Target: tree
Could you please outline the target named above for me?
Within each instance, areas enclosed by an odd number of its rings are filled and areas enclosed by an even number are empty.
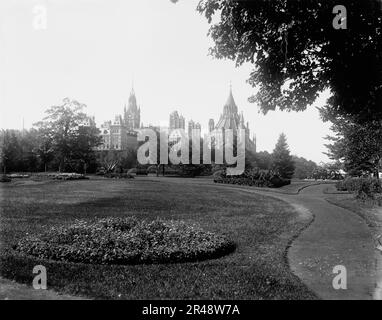
[[[283,178],[287,179],[291,179],[293,175],[295,167],[292,157],[290,153],[285,134],[281,133],[272,154],[272,169],[276,172]]]
[[[267,170],[271,169],[272,165],[272,156],[269,152],[265,151],[261,151],[255,154],[255,161],[256,165],[259,169],[266,170]]]
[[[334,117],[329,112],[322,111],[322,116],[331,121],[332,125],[331,129],[335,132],[335,136],[331,136],[325,137],[332,143],[326,144],[329,152],[327,154],[331,159],[344,162],[344,169],[352,175],[360,175],[366,173],[371,173],[378,178],[382,160],[382,122],[376,120],[361,124],[355,123],[342,117]]]
[[[48,166],[48,165],[54,158],[54,150],[52,146],[52,139],[50,139],[50,137],[46,135],[44,131],[40,130],[38,132],[38,143],[34,151],[39,159],[43,166],[43,169],[46,173]]]
[[[293,161],[295,165],[294,175],[292,175],[296,178],[301,179],[312,178],[313,174],[317,168],[317,164],[314,162],[306,159],[302,157],[292,156]]]
[[[275,109],[300,111],[305,109],[314,102],[320,92],[330,88],[331,95],[326,107],[336,114],[340,114],[359,122],[382,118],[382,49],[382,7],[379,0],[344,0],[340,4],[345,6],[347,13],[347,29],[334,29],[333,24],[333,8],[339,4],[337,0],[318,1],[314,0],[267,0],[245,1],[215,0],[200,0],[197,10],[206,16],[211,25],[209,34],[214,41],[214,47],[209,50],[213,56],[220,59],[227,58],[235,61],[237,66],[249,62],[255,65],[248,80],[253,87],[258,86],[259,91],[248,100],[258,103],[264,113]],[[219,15],[217,22],[212,23],[212,17]]]
[[[3,173],[5,174],[10,171],[18,170],[18,165],[21,159],[21,147],[18,139],[15,130],[2,130],[1,135],[2,136],[0,142],[1,143],[0,150],[1,150],[0,155],[0,160],[2,165]]]
[[[83,111],[86,106],[75,100],[65,98],[62,105],[50,107],[46,112],[47,116],[41,121],[35,124],[42,135],[43,147],[45,151],[52,150],[54,154],[59,170],[60,171],[69,169],[79,171],[83,168],[86,169],[86,165],[94,159],[94,148],[101,143],[101,139],[99,132],[94,123]],[[43,156],[48,156],[45,152]]]

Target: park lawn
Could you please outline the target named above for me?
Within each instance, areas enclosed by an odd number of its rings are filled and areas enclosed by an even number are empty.
[[[369,200],[365,201],[357,200],[353,194],[340,193],[336,194],[332,194],[328,193],[327,200],[329,202],[340,207],[347,209],[359,215],[367,224],[370,228],[372,233],[376,238],[382,234],[382,206],[379,206],[373,202],[375,201]]]
[[[64,293],[104,299],[315,299],[316,297],[289,269],[286,257],[286,250],[291,241],[310,221],[302,220],[290,206],[276,199],[257,195],[249,195],[238,190],[219,188],[212,184],[200,185],[184,178],[182,183],[158,179],[139,178],[132,180],[93,179],[82,181],[73,181],[13,182],[0,185],[1,216],[0,276],[31,285],[33,277],[32,270],[35,265],[42,264],[47,268],[48,288]],[[145,219],[153,219],[157,217],[182,220],[200,224],[204,229],[229,236],[237,245],[236,251],[222,258],[198,262],[154,265],[130,265],[124,266],[79,264],[48,261],[16,254],[11,248],[19,239],[28,234],[41,232],[50,226],[69,223],[76,219],[130,215]]]

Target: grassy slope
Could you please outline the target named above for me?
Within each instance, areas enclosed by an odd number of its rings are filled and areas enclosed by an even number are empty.
[[[1,185],[1,236],[0,275],[30,284],[33,277],[32,270],[34,265],[43,264],[48,270],[48,286],[62,292],[100,298],[143,299],[185,299],[189,298],[226,299],[303,299],[316,297],[290,271],[285,260],[285,251],[290,239],[297,234],[306,222],[299,221],[295,212],[287,205],[280,201],[259,196],[254,196],[209,185],[197,185],[184,178],[184,183],[174,183],[165,180],[150,181],[146,179],[136,179],[131,181],[113,180],[69,181],[64,182],[54,181],[25,185],[14,182]],[[227,234],[239,245],[234,253],[219,259],[194,263],[129,266],[106,266],[60,263],[49,261],[40,261],[34,258],[16,256],[9,248],[27,232],[32,233],[42,231],[48,225],[67,223],[76,218],[135,215],[144,218],[162,217],[197,222],[207,230]]]
[[[372,201],[367,202],[363,202],[359,200],[355,199],[354,195],[350,194],[328,194],[327,201],[338,206],[349,210],[357,214],[362,218],[363,218],[370,228],[374,236],[380,236],[382,229],[382,207],[373,204]]]

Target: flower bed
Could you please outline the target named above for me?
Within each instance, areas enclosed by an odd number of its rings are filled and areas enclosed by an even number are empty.
[[[198,226],[179,221],[157,219],[152,221],[140,220],[133,217],[126,218],[106,218],[93,221],[76,220],[73,224],[68,226],[54,227],[45,233],[35,236],[29,236],[19,241],[14,248],[16,251],[43,259],[48,259],[71,262],[101,264],[132,264],[155,263],[169,263],[201,260],[218,257],[231,252],[235,249],[235,244],[224,236],[204,231]]]
[[[49,176],[56,180],[78,180],[89,179],[88,177],[82,174],[72,173],[59,173],[57,174],[50,174]]]

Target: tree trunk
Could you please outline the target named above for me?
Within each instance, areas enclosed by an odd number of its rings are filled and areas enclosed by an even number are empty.
[[[373,175],[379,180],[379,167],[380,159],[379,159],[375,161],[375,166]]]

